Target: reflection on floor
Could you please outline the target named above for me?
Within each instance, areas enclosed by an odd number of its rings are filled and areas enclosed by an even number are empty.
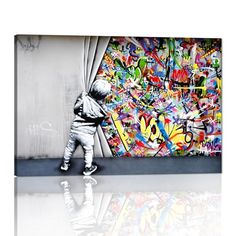
[[[64,236],[77,235],[125,235],[162,235],[176,235],[180,236],[184,235],[202,235],[206,236],[211,235],[215,236],[220,235],[221,176],[215,174],[207,175],[172,175],[140,176],[124,176],[68,177],[26,177],[16,178],[16,224],[17,236],[60,235]]]

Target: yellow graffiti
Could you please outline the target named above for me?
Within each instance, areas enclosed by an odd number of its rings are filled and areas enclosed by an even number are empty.
[[[215,49],[213,49],[211,50],[202,56],[201,55],[201,59],[205,58],[217,50]]]
[[[142,115],[140,122],[140,129],[143,136],[148,140],[150,138],[151,141],[153,141],[158,138],[161,134],[157,125],[156,122],[155,118],[152,118],[150,121],[148,126],[147,127],[145,119]],[[155,132],[153,134],[152,130],[153,126],[155,128]]]
[[[165,123],[165,119],[164,115],[160,115],[159,117],[159,121],[163,123],[165,131],[166,131],[169,137],[169,138],[175,147],[174,149],[177,150],[182,150],[184,145],[185,146],[189,146],[189,142],[191,141],[191,137],[186,135],[183,131],[183,130],[180,125],[175,124]],[[153,142],[158,138],[161,142],[165,142],[165,140],[161,133],[159,129],[155,118],[153,117],[149,120],[148,125],[144,116],[142,116],[140,120],[140,130],[144,138],[148,141],[150,141],[149,140]],[[130,139],[128,134],[124,129],[120,120],[119,121],[119,116],[115,111],[111,116],[114,124],[126,151],[130,151],[129,150]]]
[[[107,53],[105,53],[104,58],[107,63],[108,64],[114,65],[112,64],[114,64],[113,61]]]
[[[221,79],[217,77],[216,80],[217,84],[217,88],[220,89],[222,88],[222,83]]]
[[[129,137],[127,133],[125,131],[120,120],[118,120],[119,115],[118,114],[114,112],[111,117],[112,117],[112,119],[117,130],[123,144],[127,152],[129,149],[129,147],[127,142],[129,141]]]
[[[206,94],[207,88],[206,86],[197,86],[193,87],[174,87],[178,89],[184,89],[182,90],[189,89],[201,89],[202,91],[203,96],[207,95]]]
[[[223,113],[220,112],[216,113],[216,118],[217,122],[221,122],[222,118],[222,114]]]
[[[159,118],[160,122],[162,122],[167,133],[169,137],[169,138],[175,147],[175,150],[181,150],[184,145],[190,145],[188,144],[191,140],[191,137],[187,136],[183,132],[183,130],[180,125],[174,124],[169,124],[165,123],[164,119],[165,119],[163,114]],[[144,116],[142,116],[140,120],[140,129],[142,134],[148,142],[148,140],[151,140],[152,142],[157,139],[161,140],[162,142],[166,142],[165,141],[157,125],[156,120],[153,116],[150,120],[147,126],[147,124]]]
[[[199,69],[198,65],[195,63],[193,65],[193,70],[195,70]]]

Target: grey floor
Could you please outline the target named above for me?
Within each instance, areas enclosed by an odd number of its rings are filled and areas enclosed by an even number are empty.
[[[108,159],[102,158],[94,158],[94,162],[98,165],[98,169],[94,175],[113,175],[121,174],[125,175],[146,174],[171,174],[194,173],[221,173],[221,157],[183,157],[181,158],[170,157],[166,158],[125,158],[127,159],[117,158]],[[21,160],[15,160],[15,176],[48,176],[81,175],[83,171],[84,164],[83,159],[77,158],[72,159],[71,168],[66,174],[58,170],[61,162],[61,158],[53,158],[55,159]]]

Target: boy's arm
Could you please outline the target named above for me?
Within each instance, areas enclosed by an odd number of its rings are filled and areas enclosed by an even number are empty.
[[[97,102],[100,107],[102,112],[103,112],[104,116],[104,119],[107,115],[107,108],[104,103],[105,102],[98,101]]]
[[[83,101],[83,99],[86,94],[87,93],[83,92],[77,97],[77,99],[74,105],[74,113],[76,113],[76,112],[81,105],[82,105]]]

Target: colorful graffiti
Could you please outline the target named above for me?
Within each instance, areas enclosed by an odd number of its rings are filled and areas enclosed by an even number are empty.
[[[119,37],[113,37],[110,41],[95,79],[107,79],[112,85],[112,93],[106,100],[105,105],[108,111],[108,118],[102,123],[102,127],[114,156],[119,157],[143,157],[166,156],[216,156],[221,155],[221,71],[221,39],[167,38],[147,38],[139,37],[135,38]]]

